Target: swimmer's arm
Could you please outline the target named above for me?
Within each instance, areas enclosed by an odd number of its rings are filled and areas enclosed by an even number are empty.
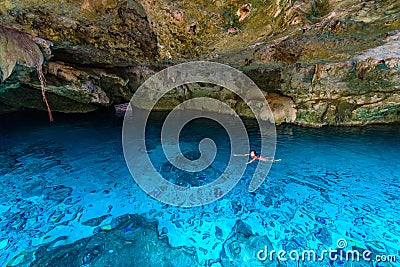
[[[245,164],[249,164],[255,161],[257,159],[255,158],[252,159],[248,162]]]
[[[250,156],[250,154],[234,154],[234,156]]]
[[[274,162],[278,162],[282,160],[281,159],[273,160],[275,159],[270,159],[266,157],[259,157],[259,160],[264,161]]]
[[[280,159],[275,159],[277,160],[271,159],[273,160],[267,160],[273,162],[278,162],[282,160]]]

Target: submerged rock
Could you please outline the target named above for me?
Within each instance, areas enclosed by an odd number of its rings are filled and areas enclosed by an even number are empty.
[[[151,222],[137,215],[124,215],[119,218],[119,224],[114,228],[107,231],[101,231],[90,237],[79,240],[69,245],[61,246],[51,249],[51,254],[48,251],[50,245],[45,245],[39,248],[35,254],[35,259],[29,266],[80,266],[84,265],[97,266],[198,266],[196,259],[196,254],[189,249],[177,248],[171,248],[166,237],[160,239],[157,233],[157,226],[156,222]],[[125,230],[129,225],[130,231]]]
[[[106,219],[110,216],[112,216],[108,214],[106,215],[105,215],[95,218],[90,219],[84,222],[82,222],[82,225],[89,226],[93,227],[98,226]]]
[[[221,253],[221,257],[220,261],[222,266],[226,267],[241,266],[278,266],[277,259],[270,261],[268,257],[268,261],[264,261],[260,260],[258,256],[260,250],[265,251],[265,247],[267,251],[273,250],[272,244],[267,236],[260,236],[253,234],[251,226],[247,224],[240,220],[238,220],[234,226],[232,231],[223,245],[223,250]]]
[[[160,174],[166,179],[170,182],[176,184],[180,186],[189,187],[203,186],[216,180],[222,173],[220,170],[211,166],[200,172],[194,173],[196,172],[187,172],[179,169],[173,166],[170,162],[165,162],[160,169]]]

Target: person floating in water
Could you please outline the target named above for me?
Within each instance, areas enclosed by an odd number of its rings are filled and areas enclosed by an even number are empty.
[[[234,154],[234,156],[247,156],[251,158],[251,160],[245,164],[249,164],[255,161],[256,160],[267,161],[274,162],[278,162],[282,160],[280,159],[275,160],[273,159],[269,159],[268,157],[264,157],[260,155],[257,155],[257,152],[255,150],[251,150],[249,154]]]

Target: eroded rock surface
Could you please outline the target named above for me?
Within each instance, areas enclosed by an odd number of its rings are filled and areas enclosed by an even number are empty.
[[[55,0],[43,2],[7,1],[0,2],[0,23],[9,29],[20,31],[32,37],[44,55],[43,69],[47,80],[47,94],[52,110],[64,112],[88,112],[99,108],[129,101],[135,91],[150,75],[170,65],[191,60],[211,60],[231,65],[241,70],[256,82],[265,94],[277,123],[290,122],[311,126],[332,125],[361,125],[371,123],[386,123],[400,121],[399,71],[400,51],[400,36],[399,30],[400,3],[394,0],[382,1],[275,0],[267,1],[255,0],[250,3],[224,0],[210,1],[120,0],[95,1]],[[19,62],[12,73],[0,86],[0,113],[9,112],[26,108],[45,109],[41,96],[36,70]],[[171,92],[169,96],[160,103],[158,109],[168,109],[197,95],[217,97],[245,116],[252,116],[236,96],[223,90],[212,87],[196,86],[183,93],[178,89]],[[13,58],[6,48],[4,26],[1,28],[0,66],[3,78],[10,74],[10,66],[6,59]],[[248,5],[243,12],[238,12]]]

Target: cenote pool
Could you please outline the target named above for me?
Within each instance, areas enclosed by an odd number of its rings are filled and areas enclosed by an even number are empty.
[[[0,118],[0,189],[0,266],[400,266],[400,125],[356,127],[333,127],[316,129],[285,125],[278,126],[276,154],[283,161],[274,163],[265,182],[255,193],[248,193],[249,176],[255,165],[249,165],[243,178],[231,192],[218,201],[201,207],[185,208],[166,205],[146,195],[131,176],[124,160],[121,142],[122,118],[116,118],[111,111],[84,115],[56,115],[56,122],[49,125],[45,113],[11,114]],[[207,120],[197,120],[183,130],[181,140],[189,156],[196,157],[198,141],[205,137],[213,138],[218,148],[218,156],[211,169],[198,176],[188,176],[170,173],[157,136],[163,114],[156,113],[151,119],[147,143],[151,159],[160,171],[177,183],[197,185],[208,182],[213,175],[223,170],[223,165],[230,148],[228,136],[217,124]],[[376,259],[376,255],[384,255],[391,260],[383,262],[347,259],[331,259],[327,257],[317,260],[282,258],[263,259],[265,251],[282,250],[286,252],[312,250],[318,254],[330,248],[338,252],[352,250],[361,253],[371,251],[370,259]],[[259,139],[255,122],[247,119],[246,123],[252,145],[257,148]]]

